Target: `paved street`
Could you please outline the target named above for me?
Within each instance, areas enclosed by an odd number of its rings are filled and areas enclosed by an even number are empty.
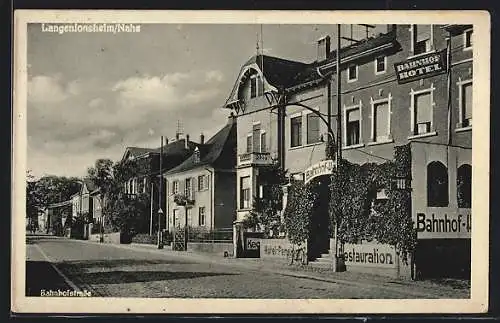
[[[335,279],[326,279],[319,275],[307,274],[259,265],[259,261],[254,260],[226,259],[215,256],[202,256],[144,247],[103,244],[45,236],[27,236],[26,292],[27,296],[40,296],[42,290],[86,290],[91,292],[92,296],[129,297],[224,298],[412,298],[468,297],[466,291],[449,287],[438,288],[432,284],[424,284],[391,282],[387,279],[355,281],[349,275]]]

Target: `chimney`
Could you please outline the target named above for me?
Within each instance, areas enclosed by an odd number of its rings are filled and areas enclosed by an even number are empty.
[[[168,138],[164,137],[164,145],[167,145],[169,141]]]
[[[325,60],[330,52],[330,35],[329,37],[328,35],[321,38],[317,41],[317,62]]]
[[[189,134],[186,134],[185,139],[185,149],[189,149],[189,143],[188,145],[189,141]]]
[[[200,144],[204,144],[204,138],[205,140],[204,135],[202,132],[200,135]]]

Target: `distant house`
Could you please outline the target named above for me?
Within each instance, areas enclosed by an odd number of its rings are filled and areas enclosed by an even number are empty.
[[[138,172],[123,183],[123,192],[128,195],[133,196],[140,194],[147,194],[150,200],[153,208],[149,211],[156,215],[153,218],[153,226],[156,231],[158,220],[157,214],[160,203],[158,202],[159,190],[159,175],[177,166],[187,159],[194,151],[199,144],[190,140],[187,134],[184,139],[177,133],[175,139],[170,141],[167,138],[162,150],[160,147],[154,149],[137,147],[127,147],[121,160],[123,162],[130,160],[136,161],[140,166]],[[148,223],[144,223],[143,228],[137,228],[142,231],[148,231],[150,227],[149,218],[149,214],[143,218],[148,218]],[[165,196],[163,193],[161,204],[163,212],[166,208]],[[162,168],[160,173],[160,154],[163,153],[161,167]],[[166,184],[163,179],[162,187],[162,191],[165,191]],[[161,223],[165,222],[163,218]],[[162,230],[165,225],[162,224]]]
[[[235,218],[236,212],[236,193],[234,188],[236,184],[236,122],[234,117],[230,116],[227,124],[205,143],[203,139],[195,149],[192,155],[179,165],[163,174],[167,183],[165,193],[167,200],[167,206],[166,213],[169,232],[176,226],[185,226],[187,216],[187,225],[194,227],[203,227],[208,229],[223,228],[230,228]],[[192,203],[187,210],[188,214],[184,214],[184,207],[177,205],[174,201],[176,194],[185,194]]]

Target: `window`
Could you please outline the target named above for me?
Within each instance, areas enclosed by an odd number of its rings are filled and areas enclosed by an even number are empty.
[[[257,95],[258,79],[257,75],[252,75],[250,78],[250,96],[251,98],[255,98]]]
[[[386,69],[386,56],[380,56],[375,59],[375,74],[380,74],[385,73]]]
[[[356,65],[352,65],[348,67],[348,80],[349,82],[356,81],[357,79],[358,66]]]
[[[470,81],[458,82],[459,90],[459,123],[458,128],[464,128],[472,126],[472,81],[468,80]]]
[[[458,168],[457,173],[457,200],[459,208],[471,208],[471,180],[472,174],[471,165],[465,164]]]
[[[372,101],[372,142],[382,142],[388,140],[390,135],[390,102],[391,96],[387,99],[376,101]]]
[[[320,121],[319,116],[313,113],[309,113],[307,116],[307,136],[306,140],[307,144],[311,144],[316,143],[320,141]]]
[[[206,218],[205,207],[199,207],[198,221],[200,226],[204,226],[206,223]]]
[[[193,197],[192,185],[192,181],[191,178],[186,178],[185,181],[185,195],[190,199],[194,198]]]
[[[194,163],[199,163],[200,161],[200,152],[198,147],[196,147],[193,153]]]
[[[187,208],[186,210],[185,208],[186,215],[186,219],[188,227],[189,226],[193,225],[194,223],[192,216],[193,210],[192,212],[192,208]]]
[[[248,177],[241,177],[240,180],[240,209],[245,209],[250,207],[250,184],[251,186],[250,180],[250,176],[246,176]]]
[[[472,48],[473,42],[472,35],[473,37],[473,31],[471,28],[470,30],[466,30],[464,33],[464,50],[469,50]]]
[[[178,194],[179,192],[179,182],[177,181],[173,181],[172,186],[172,193],[174,194]]]
[[[412,33],[412,43],[413,55],[417,55],[425,53],[431,51],[433,46],[432,41],[432,25],[412,25],[411,31]]]
[[[203,191],[208,189],[208,176],[204,175],[200,175],[199,177],[198,175],[198,191]]]
[[[246,144],[247,149],[247,153],[251,153],[252,151],[252,143],[253,141],[252,136],[253,135],[249,134],[247,136],[247,146]]]
[[[439,162],[435,161],[430,163],[427,167],[427,203],[429,207],[444,207],[448,206],[449,201],[448,192],[448,174],[446,166]]]
[[[143,193],[146,193],[147,191],[147,177],[144,177],[143,180]]]
[[[176,227],[180,226],[179,215],[179,210],[177,209],[173,209],[173,215],[172,219],[173,223],[173,226]]]
[[[264,131],[262,131],[260,135],[260,144],[261,152],[265,152],[267,151],[266,138],[266,132]]]
[[[345,111],[347,112],[345,118],[346,122],[345,126],[345,130],[346,134],[345,139],[346,146],[350,146],[360,144],[360,136],[361,132],[360,125],[360,110],[359,106],[354,108],[351,108]]]
[[[261,127],[260,123],[254,123],[252,127],[253,148],[253,152],[259,152],[260,150],[260,135]]]
[[[291,121],[291,147],[295,147],[303,145],[302,144],[302,116],[298,116],[290,119]]]
[[[432,117],[433,113],[432,104],[432,91],[427,91],[425,92],[416,94],[412,94],[413,117],[414,123],[412,126],[414,135],[418,135],[432,132]]]

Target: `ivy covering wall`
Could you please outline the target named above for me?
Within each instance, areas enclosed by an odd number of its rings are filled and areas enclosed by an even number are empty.
[[[373,241],[394,246],[404,259],[414,250],[416,243],[416,237],[411,216],[411,191],[409,187],[397,187],[396,183],[398,178],[400,183],[410,183],[411,177],[411,153],[409,145],[395,147],[394,160],[380,164],[370,163],[359,165],[343,160],[331,176],[330,187],[330,200],[329,205],[330,227],[323,229],[331,231],[336,222],[338,226],[338,235],[339,243],[360,243],[364,241]],[[317,202],[320,187],[313,181],[306,184],[300,181],[292,181],[288,189],[287,205],[284,212],[285,226],[289,240],[293,243],[300,243],[311,238],[314,234],[312,222],[313,209]],[[377,193],[385,190],[385,197],[377,200]]]

